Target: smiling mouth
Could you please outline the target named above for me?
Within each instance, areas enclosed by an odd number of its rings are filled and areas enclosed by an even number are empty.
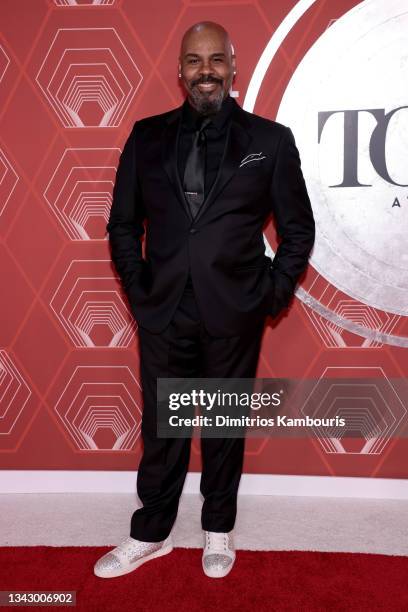
[[[218,85],[218,83],[210,82],[206,83],[201,83],[197,85],[197,87],[200,91],[205,92],[210,92],[214,90]]]

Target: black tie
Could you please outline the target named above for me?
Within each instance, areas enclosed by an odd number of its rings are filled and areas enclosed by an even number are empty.
[[[204,130],[212,120],[208,117],[203,120],[200,128],[195,132],[191,149],[187,158],[186,163],[183,182],[183,187],[186,198],[189,204],[192,217],[194,218],[204,200],[205,168],[206,150],[206,139]]]

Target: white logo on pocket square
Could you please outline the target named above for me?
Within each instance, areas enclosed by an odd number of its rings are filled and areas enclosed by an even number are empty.
[[[254,161],[258,161],[266,158],[265,154],[262,157],[262,152],[258,152],[260,153],[252,153],[243,158],[240,163],[239,167],[241,167],[244,165]]]

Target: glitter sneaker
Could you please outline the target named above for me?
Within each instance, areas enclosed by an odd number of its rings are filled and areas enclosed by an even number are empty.
[[[139,567],[144,563],[158,557],[163,556],[169,553],[173,550],[173,543],[170,535],[164,541],[158,542],[145,542],[128,537],[124,540],[115,548],[100,558],[94,566],[94,574],[99,577],[104,578],[109,578],[121,576],[130,573]]]
[[[232,532],[228,533],[205,531],[205,542],[202,559],[202,566],[205,574],[210,577],[215,578],[226,576],[232,569],[236,557],[232,537]]]

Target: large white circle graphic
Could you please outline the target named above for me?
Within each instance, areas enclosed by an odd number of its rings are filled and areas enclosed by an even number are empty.
[[[332,284],[353,298],[373,307],[392,313],[408,316],[408,107],[408,36],[408,4],[406,0],[367,0],[352,9],[325,31],[303,58],[292,77],[283,96],[276,119],[292,128],[301,154],[302,167],[314,211],[317,232],[315,245],[310,260],[311,265]]]

